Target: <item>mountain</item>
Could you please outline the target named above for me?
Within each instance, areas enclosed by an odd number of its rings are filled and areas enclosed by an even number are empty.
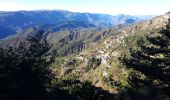
[[[37,25],[57,25],[62,23],[66,23],[76,22],[80,23],[78,25],[77,23],[73,25],[73,23],[72,24],[71,26],[84,26],[84,24],[86,24],[86,28],[88,24],[91,26],[92,25],[96,27],[110,27],[121,24],[125,24],[126,25],[134,23],[139,21],[148,19],[154,17],[152,16],[137,16],[121,15],[123,14],[114,16],[105,14],[100,14],[82,13],[78,13],[61,10],[38,10],[36,11],[22,11],[4,12],[0,11],[0,26],[4,26],[10,30],[14,30],[14,31],[19,32],[24,28]],[[5,32],[7,30],[1,30],[2,33],[0,33],[1,34]],[[6,37],[10,35],[10,34],[6,33],[8,34],[4,35]],[[0,39],[3,38],[5,37],[0,37]],[[70,28],[70,25],[66,25],[69,26]],[[15,34],[15,32],[14,33],[11,34]]]
[[[18,33],[14,30],[10,28],[2,26],[0,26],[0,39],[3,38],[5,38],[9,36],[10,35],[12,35]]]
[[[130,55],[129,49],[134,48],[132,49],[138,50],[138,41],[141,40],[145,41],[147,36],[152,36],[159,32],[162,27],[165,27],[167,21],[170,17],[170,12],[166,13],[166,14],[142,21],[136,23],[132,20],[126,20],[125,22],[132,24],[124,25],[120,25],[112,27],[103,28],[94,26],[94,24],[77,21],[67,21],[59,22],[55,24],[36,24],[25,27],[18,33],[0,41],[0,47],[6,48],[11,46],[12,47],[18,47],[21,43],[25,41],[28,36],[32,36],[48,42],[51,48],[49,52],[56,50],[55,64],[53,62],[53,71],[58,79],[65,80],[79,80],[83,82],[87,80],[91,82],[95,87],[99,87],[111,93],[121,95],[122,91],[127,92],[129,88],[134,88],[131,85],[131,75],[134,71],[133,69],[129,69],[121,63],[120,59],[125,55]],[[147,90],[145,86],[143,90],[139,90],[142,94],[138,96],[141,97]],[[119,19],[115,19],[119,22],[124,23],[119,20],[126,17],[123,15],[119,15]],[[128,100],[132,99],[134,95],[125,94]],[[136,72],[140,75],[136,75],[135,78],[141,76],[140,78],[147,78],[140,73]],[[160,94],[157,96],[160,98],[164,96]],[[59,84],[63,84],[60,81]],[[132,94],[132,91],[128,92]]]
[[[62,46],[56,47],[56,49],[58,54],[59,54],[56,58],[56,62],[54,65],[54,71],[59,78],[64,79],[69,79],[67,80],[74,79],[72,80],[77,79],[83,81],[88,80],[92,82],[96,87],[101,87],[106,90],[110,92],[115,94],[129,87],[130,86],[129,81],[129,74],[132,70],[127,69],[120,61],[119,59],[124,55],[128,55],[129,53],[129,49],[132,48],[137,48],[137,44],[139,40],[143,39],[144,41],[145,37],[153,35],[153,33],[157,33],[163,27],[164,27],[167,21],[170,17],[170,16],[169,12],[164,15],[158,16],[153,18],[153,19],[136,23],[126,26],[116,27],[103,29],[103,30],[98,29],[93,29],[83,30],[76,32],[73,31],[70,35],[67,35],[62,38],[58,43]],[[52,34],[48,38],[53,41],[52,37],[56,35]],[[68,52],[63,56],[59,55],[63,52]],[[79,39],[75,37],[80,36]]]
[[[101,28],[96,29],[95,27],[83,28],[69,28],[73,26],[70,26],[66,28],[61,28],[66,25],[68,25],[63,23],[61,26],[57,27],[54,25],[42,26],[38,26],[30,27],[23,29],[23,31],[14,35],[11,36],[5,39],[1,40],[0,45],[0,47],[6,48],[11,47],[18,47],[20,43],[25,41],[28,37],[29,36],[40,38],[44,41],[47,41],[51,46],[51,50],[57,50],[60,54],[61,55],[66,55],[72,53],[79,52],[83,49],[85,49],[88,45],[88,43],[95,42],[96,42],[102,39],[109,34],[110,34],[110,30],[104,29],[99,29]],[[68,24],[70,25],[72,24]],[[75,23],[74,24],[75,26]]]
[[[70,56],[66,58],[67,57],[58,58],[57,60],[61,59],[65,61],[64,63],[56,63],[56,69],[59,74],[58,75],[64,76],[69,79],[70,77],[74,78],[78,78],[77,77],[81,80],[88,80],[92,81],[95,86],[104,88],[112,93],[120,93],[120,91],[125,90],[130,87],[129,79],[128,78],[130,77],[130,73],[133,69],[129,70],[121,63],[120,58],[121,58],[125,55],[129,55],[129,49],[133,48],[138,50],[137,45],[139,40],[145,40],[146,38],[147,37],[159,32],[160,29],[166,25],[166,23],[170,17],[170,13],[166,13],[166,14],[159,16],[153,18],[153,19],[137,23],[123,27],[119,28],[111,28],[110,31],[109,35],[102,39],[99,43],[93,42],[90,47],[70,57]],[[70,65],[75,67],[68,67],[68,62],[72,62],[74,63]],[[59,66],[63,66],[59,70],[57,69]],[[80,63],[77,62],[82,62]]]

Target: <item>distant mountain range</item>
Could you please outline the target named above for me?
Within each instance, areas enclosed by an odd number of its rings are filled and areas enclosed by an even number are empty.
[[[129,69],[119,60],[126,55],[129,56],[132,49],[136,50],[140,49],[138,46],[139,42],[147,45],[146,38],[152,36],[157,36],[161,28],[164,28],[167,22],[170,17],[170,12],[163,15],[158,16],[151,18],[154,16],[139,16],[119,15],[115,16],[100,14],[79,13],[75,13],[66,11],[20,11],[16,12],[0,12],[0,48],[17,47],[22,43],[24,43],[29,36],[31,36],[40,39],[40,41],[47,41],[50,47],[49,51],[46,53],[51,53],[51,51],[55,51],[55,62],[51,65],[53,65],[52,69],[57,78],[63,80],[71,80],[90,81],[94,86],[99,87],[111,93],[115,94],[119,94],[123,91],[131,87],[131,71],[133,75],[134,70],[135,69]],[[138,72],[141,76],[137,74],[134,78],[137,83],[139,78],[144,77],[143,74]],[[144,86],[144,90],[140,91],[146,95],[148,89]],[[160,91],[158,91],[158,98],[164,98],[164,95],[160,94],[159,95]],[[58,84],[64,84],[59,81],[59,83],[55,85],[61,86]],[[128,94],[127,97],[130,98],[131,94]],[[145,79],[148,81],[148,78]],[[141,97],[141,95],[138,96]]]
[[[19,33],[25,28],[34,26],[38,26],[44,28],[48,27],[48,26],[52,27],[53,25],[53,30],[51,31],[57,31],[61,29],[68,28],[68,29],[79,28],[99,27],[102,28],[115,26],[121,24],[127,25],[130,24],[144,20],[152,18],[154,16],[136,16],[122,15],[124,14],[114,16],[105,14],[100,14],[82,13],[78,13],[60,10],[48,10],[40,11],[42,10],[38,10],[36,11],[21,11],[5,12],[1,11],[0,14],[0,39],[8,37],[9,35],[13,35],[14,34]]]
[[[0,26],[0,39],[3,38],[4,38],[10,35],[16,34],[16,31],[10,28],[2,26]]]

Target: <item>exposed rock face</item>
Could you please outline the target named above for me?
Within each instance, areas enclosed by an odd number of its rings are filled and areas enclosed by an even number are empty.
[[[52,50],[60,48],[59,52],[60,51],[62,51],[62,54],[65,55],[76,52],[79,52],[88,47],[88,44],[91,43],[96,42],[101,40],[105,37],[110,34],[116,34],[113,36],[114,35],[110,36],[113,38],[108,39],[105,43],[107,50],[113,44],[120,43],[124,43],[124,38],[137,32],[137,31],[144,30],[148,28],[152,29],[153,28],[160,27],[163,25],[164,25],[168,18],[170,18],[170,14],[168,12],[167,14],[160,16],[156,17],[151,20],[140,22],[139,23],[130,25],[126,27],[120,27],[108,29],[97,29],[93,28],[67,29],[67,27],[60,28],[63,26],[68,25],[68,23],[64,24],[60,24],[56,26],[51,25],[44,27],[46,26],[40,26],[32,27],[24,29],[21,33],[15,35],[7,39],[2,41],[0,44],[1,47],[5,47],[5,48],[10,46],[14,47],[19,45],[21,43],[19,42],[25,41],[26,37],[28,36],[32,36],[36,37],[37,36],[42,35],[42,40],[46,40],[52,47],[51,51]],[[71,21],[70,24],[71,24],[75,23]],[[82,26],[78,24],[79,23],[76,23],[80,26]],[[27,12],[23,12],[23,14],[25,13]],[[42,30],[43,28],[43,32],[42,34]],[[38,13],[36,12],[35,12],[33,13]]]
[[[127,47],[130,45],[133,46],[130,44],[127,45],[126,41],[125,43],[125,38],[131,36],[141,34],[143,33],[140,31],[145,31],[149,33],[151,31],[147,31],[150,30],[159,28],[164,27],[164,26],[166,22],[170,17],[170,15],[169,13],[164,15],[156,17],[151,20],[149,20],[141,22],[127,26],[119,28],[113,28],[108,30],[110,30],[108,36],[108,37],[101,39],[103,41],[96,44],[97,45],[92,44],[91,48],[87,48],[79,54],[75,56],[75,59],[78,55],[83,54],[83,61],[82,59],[78,59],[84,62],[83,63],[83,64],[72,70],[74,73],[75,74],[80,77],[80,79],[84,80],[88,80],[92,81],[95,85],[103,88],[115,93],[118,91],[110,88],[106,86],[102,79],[107,79],[112,80],[116,83],[118,83],[121,78],[126,78],[128,73],[126,69],[122,67],[120,67],[118,60],[121,56],[122,50],[121,50],[123,47],[124,51],[123,52],[129,49],[131,47]],[[85,68],[83,66],[85,63],[85,58],[86,60],[86,65],[89,64],[90,58],[92,57],[95,59],[99,59],[102,61],[101,62],[98,67],[92,67],[91,70],[85,71],[81,71]],[[121,47],[117,47],[117,46],[121,46]]]
[[[21,33],[2,41],[0,44],[0,46],[6,47],[13,46],[18,46],[21,42],[25,41],[26,37],[29,35],[36,37],[41,37],[41,40],[45,40],[50,44],[51,48],[51,50],[57,50],[57,52],[63,56],[60,57],[66,57],[67,55],[75,53],[71,58],[69,58],[56,68],[53,70],[60,75],[58,76],[68,75],[75,76],[82,80],[89,80],[96,84],[102,83],[103,84],[99,86],[108,89],[108,87],[105,87],[102,78],[103,79],[109,78],[111,77],[114,81],[118,82],[121,76],[122,77],[126,77],[127,73],[125,69],[119,67],[119,65],[118,61],[116,61],[121,55],[120,48],[122,47],[115,47],[117,46],[121,46],[126,48],[126,44],[124,40],[127,37],[139,33],[139,31],[149,29],[162,27],[168,18],[170,18],[169,14],[164,14],[166,15],[156,17],[151,20],[149,20],[141,22],[127,26],[123,26],[104,29],[98,28],[100,29],[92,28],[82,28],[77,29],[62,28],[60,29],[57,27],[50,26],[42,28],[45,29],[41,31],[42,27],[33,27],[27,28]],[[116,92],[116,90],[113,91]]]

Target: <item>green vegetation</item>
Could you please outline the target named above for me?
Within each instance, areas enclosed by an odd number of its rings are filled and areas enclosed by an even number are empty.
[[[111,100],[117,96],[114,97],[114,95],[102,89],[103,88],[98,88],[92,85],[92,83],[88,81],[81,82],[78,80],[58,80],[55,82],[55,86],[61,87],[60,88],[60,89],[65,91],[70,94],[76,99],[74,100],[97,100],[99,99],[104,100],[108,99],[106,100]]]
[[[148,23],[144,23],[121,28],[103,29],[76,29],[74,30],[64,29],[57,32],[48,33],[47,40],[44,31],[34,28],[28,31],[35,37],[30,37],[26,39],[27,35],[23,35],[23,40],[19,41],[21,39],[16,37],[14,40],[11,38],[7,39],[6,43],[7,47],[11,45],[16,45],[17,48],[0,49],[0,100],[11,100],[11,98],[15,100],[149,100],[153,99],[158,100],[169,100],[170,90],[169,84],[170,78],[169,70],[170,62],[170,21],[161,31],[159,27],[153,27],[158,25],[157,24],[149,27]],[[30,33],[26,31],[27,34]]]
[[[95,69],[96,68],[100,65],[101,61],[102,60],[94,57],[93,57],[91,58],[90,58],[87,65],[85,70],[88,71],[91,69]]]
[[[40,42],[39,39],[31,37],[17,48],[1,49],[0,50],[0,89],[0,99],[3,100],[58,100],[56,99],[64,100],[95,100],[100,99],[104,100],[105,99],[111,100],[113,97],[113,95],[104,90],[103,90],[92,85],[92,83],[87,81],[83,82],[81,82],[78,80],[59,80],[55,78],[51,68],[55,56],[51,54],[49,56],[48,53],[48,49],[49,51],[48,44],[45,42]],[[75,65],[78,65],[82,62],[74,60]],[[60,63],[63,63],[62,59]]]
[[[137,50],[132,49],[130,50],[131,56],[127,58],[126,55],[123,59],[123,63],[129,68],[131,68],[133,69],[130,74],[129,77],[129,82],[131,86],[131,87],[127,93],[130,93],[130,97],[131,95],[133,99],[137,98],[138,100],[147,99],[145,100],[153,99],[157,99],[159,100],[160,98],[164,100],[168,100],[170,97],[170,82],[169,84],[170,78],[170,72],[169,68],[170,64],[170,38],[170,19],[165,28],[161,29],[158,35],[147,37],[147,42],[143,41],[142,40],[138,42],[138,46],[141,48]],[[132,95],[132,93],[135,94],[137,95]]]
[[[2,100],[12,100],[10,99],[19,100],[37,100],[41,99],[42,96],[47,93],[47,90],[49,87],[53,78],[52,70],[51,70],[50,66],[53,61],[54,61],[54,57],[52,56],[48,59],[46,59],[47,55],[46,54],[49,49],[48,46],[49,45],[45,42],[40,42],[39,39],[34,38],[30,37],[30,38],[18,47],[18,48],[0,49],[0,98]]]

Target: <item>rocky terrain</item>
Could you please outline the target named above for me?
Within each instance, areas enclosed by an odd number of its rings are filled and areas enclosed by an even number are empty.
[[[55,70],[54,70],[57,74],[59,77],[68,79],[73,78],[82,80],[88,80],[92,81],[95,86],[104,88],[104,89],[108,90],[113,93],[117,93],[120,89],[115,86],[113,88],[113,84],[120,84],[124,86],[128,85],[128,81],[127,83],[126,79],[128,76],[129,70],[123,67],[119,60],[120,57],[125,54],[128,54],[128,50],[131,48],[135,48],[137,44],[137,41],[144,37],[148,36],[152,33],[155,33],[159,31],[159,29],[165,25],[170,16],[169,12],[164,15],[156,17],[151,20],[145,21],[130,25],[126,27],[120,28],[113,28],[103,31],[107,33],[107,36],[99,40],[98,43],[93,42],[89,43],[87,44],[89,44],[88,48],[84,49],[80,52],[76,54],[70,55],[65,57],[61,57],[61,59],[57,57],[56,64],[54,64]]]
[[[128,25],[120,25],[115,27],[109,28],[98,28],[93,24],[87,23],[83,23],[71,21],[70,22],[62,23],[56,26],[54,25],[46,25],[48,26],[41,25],[37,25],[29,27],[24,28],[20,33],[16,34],[5,39],[0,41],[0,46],[4,48],[13,47],[18,47],[28,36],[32,36],[41,39],[42,41],[46,41],[50,44],[51,48],[49,52],[56,51],[57,55],[55,59],[55,63],[53,65],[53,71],[56,75],[56,77],[62,79],[66,80],[75,79],[82,81],[86,80],[90,81],[97,87],[101,87],[106,90],[107,90],[111,93],[118,93],[121,89],[120,87],[124,88],[128,85],[127,78],[129,74],[129,70],[126,69],[119,60],[124,54],[129,54],[129,48],[136,48],[137,41],[151,34],[151,33],[155,33],[159,31],[165,24],[170,16],[169,12],[165,14],[157,17],[150,20],[140,21],[142,22],[135,23]],[[67,12],[53,11],[56,13],[69,13]],[[88,16],[89,21],[89,16],[93,16],[90,14],[85,14],[86,18]],[[82,14],[78,14],[77,16],[82,17]],[[38,12],[29,12],[31,13],[35,13],[39,14]],[[40,14],[44,14],[46,12],[41,12]],[[100,18],[106,19],[100,15]],[[17,12],[22,14],[25,12]],[[98,22],[101,23],[108,23],[106,22]],[[31,24],[32,22],[27,21]],[[67,17],[72,15],[68,15]],[[7,16],[8,15],[2,15]],[[48,21],[51,22],[51,20]],[[110,24],[113,25],[113,23]],[[113,22],[115,21],[110,21]]]

